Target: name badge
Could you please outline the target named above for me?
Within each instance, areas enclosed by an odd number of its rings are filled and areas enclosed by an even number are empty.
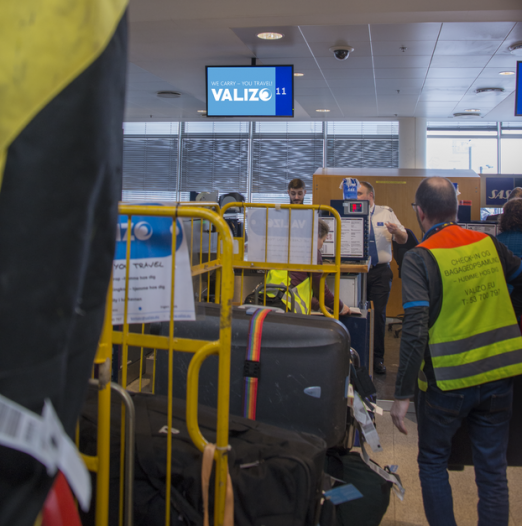
[[[377,226],[382,226],[380,227],[384,226],[384,222],[377,222]]]

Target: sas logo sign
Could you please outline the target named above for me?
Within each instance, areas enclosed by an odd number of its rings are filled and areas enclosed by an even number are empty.
[[[255,88],[235,89],[231,90],[227,88],[225,89],[216,89],[212,88],[211,90],[215,101],[220,102],[226,101],[235,102],[243,101],[248,102],[267,102],[271,100],[273,96],[272,91],[267,88],[259,89]]]
[[[486,178],[486,206],[491,206],[500,207],[504,205],[512,191],[514,187],[514,182],[513,178]]]

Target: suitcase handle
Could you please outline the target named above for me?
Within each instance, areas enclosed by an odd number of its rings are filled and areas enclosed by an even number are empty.
[[[282,285],[272,284],[268,284],[264,285],[264,283],[259,283],[254,290],[254,304],[258,306],[258,293],[261,288],[272,289],[279,290],[283,292],[283,293],[287,291],[287,289],[290,294],[291,300],[291,312],[295,312],[295,294],[292,288],[288,287],[288,288]]]

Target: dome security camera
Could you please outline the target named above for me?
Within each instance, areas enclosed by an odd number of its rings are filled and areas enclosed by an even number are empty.
[[[349,56],[350,53],[354,51],[354,48],[349,46],[334,46],[329,48],[330,51],[334,53],[335,58],[338,60],[346,60]]]

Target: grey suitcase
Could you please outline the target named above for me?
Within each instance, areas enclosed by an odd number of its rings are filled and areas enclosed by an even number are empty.
[[[262,422],[296,431],[312,433],[324,439],[330,448],[342,441],[346,432],[347,412],[347,393],[350,365],[350,336],[343,324],[325,317],[272,312],[265,318],[262,335],[256,419]],[[232,326],[230,414],[243,415],[244,364],[251,315],[247,313],[253,309],[234,308]],[[215,304],[198,303],[196,307],[196,321],[175,322],[175,333],[177,337],[213,340],[218,338],[220,306]],[[217,398],[217,379],[218,357],[212,356],[202,365],[199,383],[199,403],[215,407]],[[174,352],[173,397],[186,398],[186,377],[191,355],[183,352]],[[167,380],[168,357],[166,352],[158,351],[156,375],[156,394],[167,394]],[[168,335],[168,323],[163,323],[161,330],[162,335]]]

